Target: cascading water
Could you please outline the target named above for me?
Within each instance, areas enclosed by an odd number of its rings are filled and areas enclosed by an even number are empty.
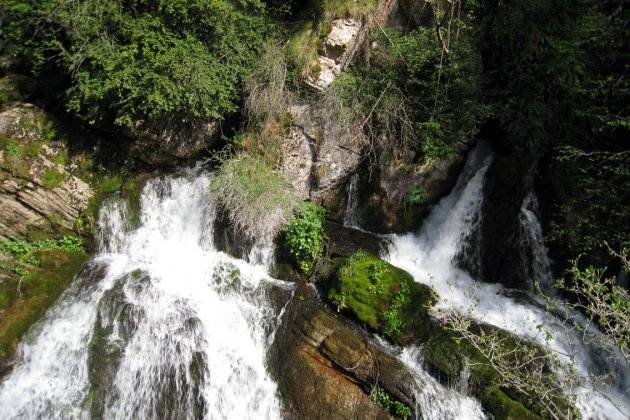
[[[628,366],[623,362],[613,363],[605,357],[584,344],[579,334],[564,327],[562,320],[545,311],[543,307],[509,298],[500,285],[477,282],[468,273],[457,266],[457,258],[467,239],[474,235],[479,218],[483,197],[484,178],[492,158],[477,150],[470,154],[466,167],[452,192],[436,206],[418,234],[395,235],[386,258],[393,264],[409,272],[416,281],[429,285],[436,291],[439,297],[436,309],[453,310],[470,315],[478,321],[494,325],[518,335],[532,339],[557,352],[566,363],[572,363],[583,380],[583,384],[579,390],[577,404],[584,418],[626,419],[630,412],[629,381]],[[617,373],[617,380],[608,391],[596,390],[590,383],[590,378],[606,371]]]
[[[350,179],[350,182],[348,188],[347,201],[346,208],[344,214],[344,218],[343,222],[344,226],[349,227],[360,229],[359,210],[359,195],[358,186],[360,179],[358,173],[354,173]]]
[[[554,294],[553,277],[551,271],[551,263],[548,256],[548,251],[545,245],[542,231],[542,227],[537,216],[538,210],[538,201],[535,193],[530,193],[526,197],[521,208],[520,220],[521,224],[521,260],[525,267],[524,272],[528,273],[532,283],[530,286],[531,290],[539,291],[550,296]]]
[[[280,291],[288,295],[292,285],[268,278],[266,266],[233,258],[215,250],[212,239],[214,212],[208,196],[208,175],[195,171],[182,176],[154,179],[143,189],[139,227],[132,229],[122,201],[107,202],[100,214],[100,250],[39,324],[23,339],[14,371],[0,384],[0,419],[35,418],[239,418],[274,419],[280,417],[280,407],[276,395],[276,386],[267,372],[265,364],[267,343],[277,321],[278,314],[267,295]],[[253,256],[259,262],[268,260],[264,247],[258,247]]]

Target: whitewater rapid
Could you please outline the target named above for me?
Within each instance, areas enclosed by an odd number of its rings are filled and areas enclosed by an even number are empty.
[[[215,249],[213,242],[214,209],[208,196],[209,176],[198,170],[183,175],[157,178],[150,181],[142,192],[140,222],[133,226],[123,201],[113,199],[102,207],[99,220],[99,253],[87,265],[41,322],[29,332],[20,345],[15,369],[0,385],[0,419],[46,418],[57,419],[102,417],[107,418],[147,418],[276,419],[281,417],[276,385],[266,370],[266,349],[277,320],[277,311],[269,302],[268,295],[272,288],[291,289],[292,285],[269,278],[265,263],[271,254],[265,247],[255,247],[251,263],[231,257]]]
[[[533,340],[554,351],[564,362],[574,366],[583,383],[577,390],[577,405],[585,419],[627,419],[630,412],[630,368],[622,361],[611,362],[602,348],[591,348],[584,344],[576,331],[568,330],[561,320],[546,311],[543,305],[536,305],[510,297],[508,291],[500,285],[481,282],[473,278],[469,272],[459,268],[457,263],[463,248],[474,255],[480,246],[473,241],[480,222],[485,176],[493,157],[479,146],[470,155],[465,168],[452,192],[440,201],[425,221],[419,232],[391,236],[391,245],[384,257],[392,264],[409,272],[416,281],[431,286],[439,296],[435,310],[453,310],[470,316],[478,321],[496,326],[520,336]],[[530,195],[523,204],[521,218],[526,243],[531,246],[533,282],[547,290],[552,281],[540,226],[532,208],[532,199]],[[592,378],[607,372],[614,372],[617,376],[610,389],[604,390],[590,382]]]

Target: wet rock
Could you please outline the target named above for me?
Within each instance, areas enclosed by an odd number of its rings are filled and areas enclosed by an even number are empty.
[[[348,257],[358,251],[362,250],[375,255],[380,255],[383,250],[387,249],[388,245],[388,239],[384,237],[380,237],[374,234],[367,232],[347,227],[332,221],[327,221],[325,225],[325,231],[326,235],[329,240],[329,247],[328,251],[331,257]]]
[[[513,153],[505,154],[497,153],[487,173],[481,219],[481,243],[480,247],[481,259],[481,278],[485,281],[503,284],[510,288],[528,289],[531,283],[525,266],[521,260],[523,255],[521,245],[523,241],[521,223],[521,209],[523,201],[533,186],[533,176],[535,165],[531,160]]]
[[[383,155],[381,159],[371,182],[361,182],[368,187],[360,194],[367,200],[367,205],[360,217],[368,229],[383,233],[400,232],[419,229],[420,221],[429,214],[432,207],[453,188],[465,159],[465,151],[460,151],[439,160],[430,159],[418,166],[411,165],[409,156],[397,159]]]
[[[64,162],[58,163],[58,156],[64,152],[62,146],[48,139],[54,131],[52,118],[35,106],[28,104],[18,104],[0,114],[0,135],[2,139],[2,147],[0,151],[0,238],[31,239],[57,233],[63,233],[76,230],[76,219],[87,210],[89,201],[94,194],[90,186],[81,179],[71,173],[72,167]]]
[[[388,419],[390,415],[370,400],[369,393],[377,384],[403,403],[413,406],[412,377],[403,365],[371,342],[368,335],[327,310],[319,303],[315,289],[302,285],[297,290],[284,315],[282,323],[276,334],[274,345],[270,352],[272,369],[277,379],[285,404],[286,413],[289,418],[368,419]]]

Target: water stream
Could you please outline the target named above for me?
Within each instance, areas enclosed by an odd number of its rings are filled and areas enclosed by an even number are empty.
[[[212,239],[214,210],[208,197],[208,176],[197,170],[184,175],[154,179],[142,190],[140,224],[132,228],[123,202],[114,199],[102,208],[99,223],[99,253],[76,278],[71,286],[37,326],[31,330],[20,346],[16,367],[0,386],[0,419],[43,418],[150,418],[275,419],[280,417],[280,405],[276,395],[276,386],[267,372],[265,361],[267,344],[277,321],[278,310],[272,307],[268,295],[277,289],[290,290],[289,284],[268,278],[265,262],[271,253],[259,245],[253,253],[254,263],[233,258],[215,250]]]
[[[275,419],[283,417],[275,383],[266,369],[266,353],[294,286],[271,278],[266,274],[273,259],[271,248],[263,243],[256,244],[244,259],[233,258],[217,250],[213,242],[214,208],[208,196],[209,175],[197,169],[180,175],[152,179],[142,192],[139,221],[134,224],[123,201],[113,198],[102,207],[99,220],[99,250],[47,314],[22,340],[13,372],[0,384],[0,419],[45,418],[148,418]],[[605,352],[583,343],[575,334],[563,328],[562,321],[531,299],[517,299],[501,286],[479,282],[459,266],[458,260],[463,252],[474,259],[475,246],[470,246],[480,220],[485,174],[492,158],[481,148],[473,152],[453,191],[436,206],[419,232],[393,236],[387,259],[412,274],[416,281],[431,285],[440,297],[436,308],[468,312],[476,319],[537,341],[563,355],[566,363],[572,363],[584,380],[578,392],[578,405],[584,418],[625,419],[630,411],[630,370],[627,365],[609,362]],[[424,370],[419,348],[388,348],[411,370],[416,386],[416,411],[425,419],[485,419],[479,402],[468,396],[465,377],[457,387],[443,387]],[[551,285],[549,263],[535,209],[535,197],[529,196],[523,205],[521,219],[525,246],[530,251],[534,280],[548,289]],[[351,181],[345,224],[357,227],[357,177]],[[594,389],[589,376],[606,371],[616,372],[618,378],[609,390]],[[282,293],[281,304],[273,296]]]
[[[510,297],[508,291],[499,285],[480,282],[458,266],[457,261],[470,238],[476,234],[481,215],[485,174],[493,157],[477,148],[470,156],[465,168],[452,192],[435,207],[419,232],[392,236],[392,244],[386,257],[393,264],[409,272],[416,281],[429,285],[438,293],[439,299],[435,309],[453,310],[469,314],[478,321],[494,325],[523,337],[532,339],[557,352],[565,362],[573,364],[583,381],[577,392],[578,396],[577,405],[585,418],[626,419],[630,410],[630,368],[622,361],[608,359],[605,349],[590,347],[584,343],[578,333],[565,327],[561,319],[545,311],[543,306],[535,303],[536,299],[525,300]],[[527,240],[536,247],[531,251],[536,266],[531,270],[539,277],[549,276],[548,263],[544,246],[539,224],[531,207],[531,202],[523,205],[522,216],[528,235]],[[606,372],[615,372],[616,380],[608,390],[600,389],[591,384],[590,378]],[[535,279],[547,287],[552,282],[549,278]]]

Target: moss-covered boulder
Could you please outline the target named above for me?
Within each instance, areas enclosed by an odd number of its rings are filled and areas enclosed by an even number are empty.
[[[40,250],[32,253],[26,263],[15,264],[9,259],[5,259],[5,267],[10,270],[0,282],[0,359],[8,360],[12,355],[25,332],[33,325],[58,298],[81,268],[88,257],[86,253],[76,250]]]
[[[349,314],[370,329],[382,334],[395,343],[403,345],[412,344],[421,347],[425,366],[441,383],[450,384],[459,382],[463,374],[467,371],[469,388],[475,397],[479,399],[485,410],[497,419],[534,419],[545,417],[546,411],[537,398],[507,387],[499,386],[502,382],[498,373],[479,350],[431,315],[430,308],[436,303],[436,295],[430,287],[416,283],[410,275],[373,255],[360,251],[348,258],[337,260],[329,280],[327,296],[339,312]],[[512,354],[535,355],[543,361],[545,350],[496,327],[472,322],[471,332],[482,335],[496,334],[501,344]],[[553,403],[568,410],[568,400],[559,398]],[[545,370],[549,371],[549,381],[557,380],[550,367],[546,365]]]
[[[436,296],[430,287],[415,282],[408,273],[370,254],[359,251],[338,265],[332,286],[328,292],[328,297],[338,310],[350,312],[361,322],[373,330],[384,334],[398,343],[406,343],[413,340],[415,330],[423,326],[428,320],[427,310],[435,303]]]

